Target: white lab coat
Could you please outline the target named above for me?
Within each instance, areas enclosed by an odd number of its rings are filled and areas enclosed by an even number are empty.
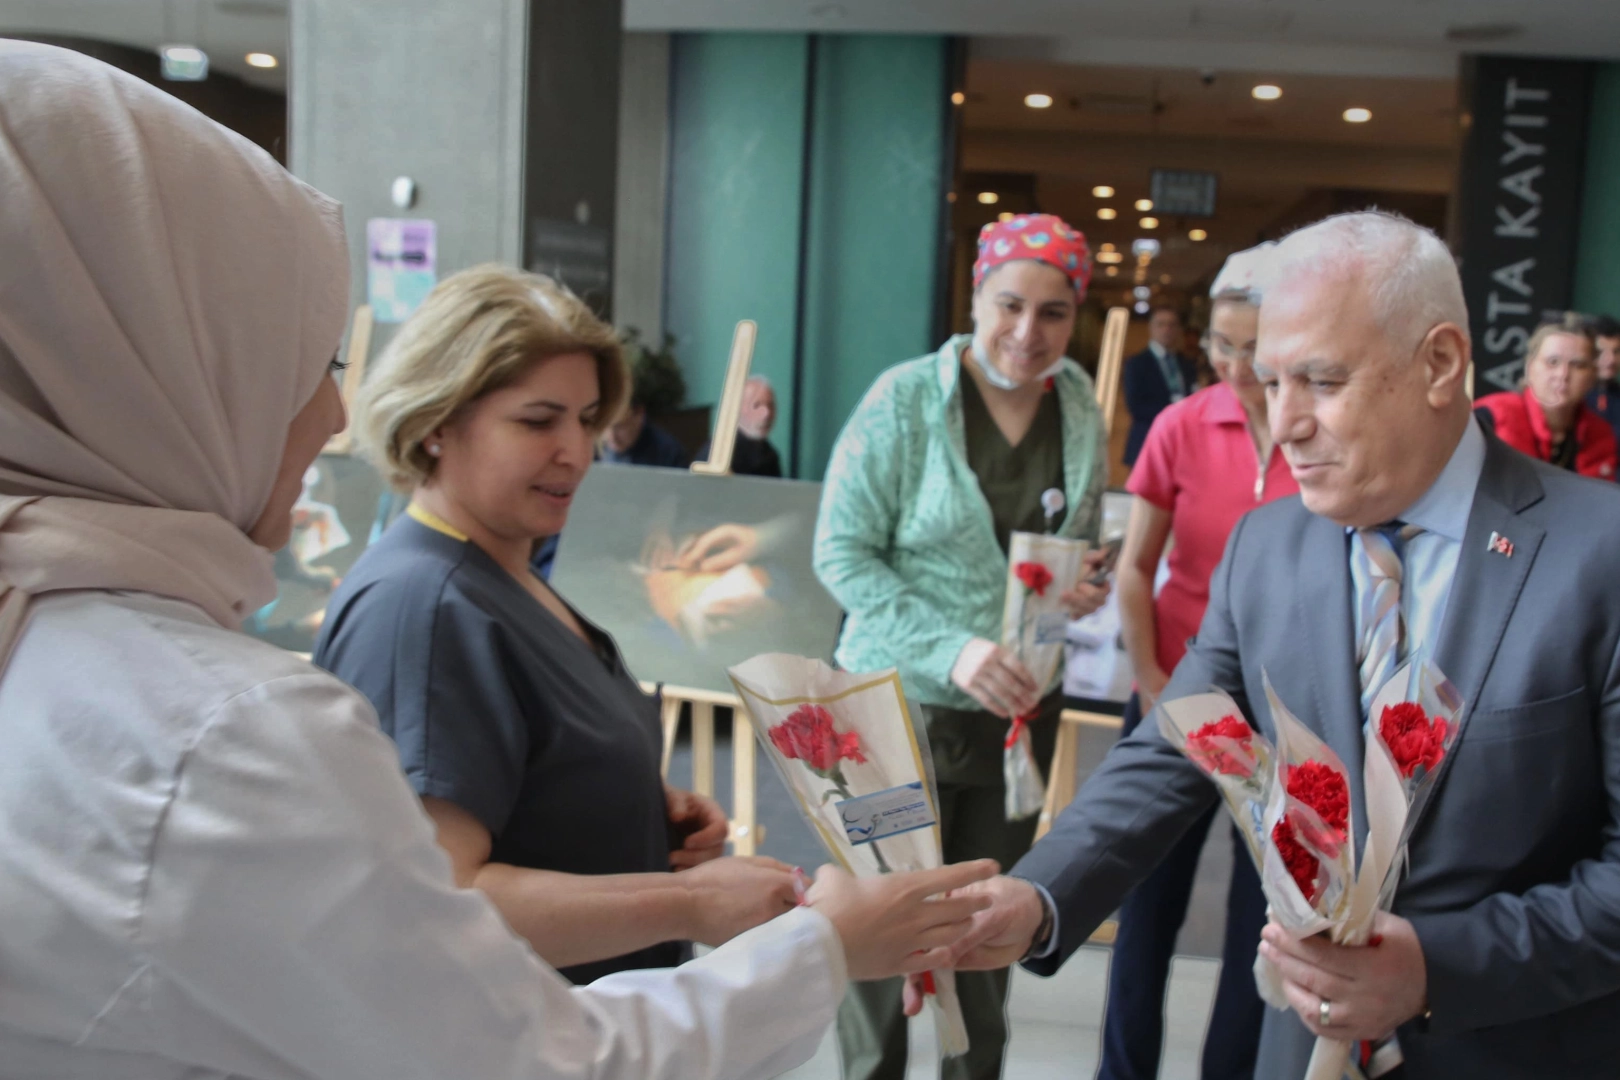
[[[808,909],[784,916],[679,969],[620,973],[583,988],[572,988],[511,932],[483,894],[454,888],[449,865],[369,706],[356,692],[290,654],[217,626],[190,604],[143,594],[71,592],[39,598],[0,687],[0,1076],[168,1079],[224,1076],[274,1080],[516,1080],[520,1078],[737,1078],[772,1076],[809,1058],[832,1020],[847,983],[842,948],[830,922]]]

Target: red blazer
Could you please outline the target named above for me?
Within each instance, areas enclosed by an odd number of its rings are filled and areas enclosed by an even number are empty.
[[[1552,437],[1542,408],[1529,389],[1517,393],[1503,392],[1489,395],[1478,400],[1475,407],[1489,412],[1495,423],[1495,433],[1503,442],[1529,456],[1545,461],[1551,459]],[[1614,481],[1620,460],[1620,448],[1613,430],[1606,421],[1584,405],[1579,405],[1575,415],[1574,432],[1576,443],[1575,471],[1580,475]]]

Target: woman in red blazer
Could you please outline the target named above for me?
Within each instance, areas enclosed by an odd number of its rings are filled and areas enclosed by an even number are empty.
[[[1583,403],[1596,378],[1593,342],[1582,322],[1572,314],[1540,326],[1527,343],[1524,385],[1519,392],[1503,392],[1487,396],[1476,402],[1476,411],[1489,421],[1499,439],[1528,455],[1586,476],[1614,481],[1620,452],[1614,432],[1603,419]]]

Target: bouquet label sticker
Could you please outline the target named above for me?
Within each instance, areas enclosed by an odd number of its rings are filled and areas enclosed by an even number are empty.
[[[1034,621],[1034,643],[1038,646],[1060,645],[1065,642],[1069,618],[1065,610],[1039,615]]]
[[[911,783],[838,802],[835,806],[850,843],[856,845],[934,825],[935,817],[921,783]]]

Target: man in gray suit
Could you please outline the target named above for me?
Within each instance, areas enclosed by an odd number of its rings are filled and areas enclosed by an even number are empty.
[[[1282,974],[1293,1012],[1268,1010],[1256,1075],[1264,1080],[1299,1080],[1316,1034],[1367,1042],[1376,1074],[1414,1079],[1620,1077],[1620,589],[1612,546],[1620,531],[1620,489],[1536,463],[1479,431],[1463,387],[1471,353],[1461,289],[1451,257],[1435,235],[1397,217],[1368,212],[1331,218],[1285,239],[1262,302],[1256,367],[1267,387],[1271,427],[1301,487],[1301,496],[1252,511],[1232,533],[1200,631],[1164,694],[1165,700],[1218,687],[1234,696],[1255,728],[1275,738],[1261,683],[1264,668],[1284,701],[1349,764],[1357,845],[1366,837],[1361,768],[1367,702],[1400,660],[1421,649],[1452,679],[1466,700],[1457,741],[1411,844],[1411,869],[1375,928],[1379,945],[1341,948],[1318,938],[1295,943],[1271,925],[1260,948]],[[981,886],[996,899],[964,946],[961,967],[992,967],[1022,958],[1033,972],[1052,974],[1218,796],[1214,786],[1145,723],[1115,747],[1046,837],[1010,872]]]

